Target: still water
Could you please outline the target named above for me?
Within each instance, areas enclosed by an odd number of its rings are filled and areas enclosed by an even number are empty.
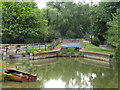
[[[113,63],[87,59],[79,58],[50,58],[48,59],[33,60],[25,61],[13,61],[15,60],[7,61],[3,61],[3,68],[9,67],[12,68],[16,68],[20,70],[32,73],[37,74],[38,78],[39,79],[35,82],[19,82],[7,81],[3,81],[2,86],[4,88],[117,88],[118,86],[118,77],[117,64]],[[32,71],[29,71],[28,68],[32,68]]]

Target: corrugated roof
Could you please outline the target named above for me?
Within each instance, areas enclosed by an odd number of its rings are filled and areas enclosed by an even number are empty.
[[[61,46],[61,48],[80,48],[80,43],[75,43],[77,42],[73,43],[63,43]]]

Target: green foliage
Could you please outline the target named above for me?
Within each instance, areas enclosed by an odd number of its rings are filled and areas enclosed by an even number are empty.
[[[49,31],[51,32],[52,30],[57,31],[62,35],[59,37],[68,38],[82,38],[86,37],[86,34],[88,37],[88,32],[90,24],[89,15],[88,16],[89,9],[89,5],[86,4],[84,5],[80,3],[76,4],[71,2],[49,2],[47,6],[48,6],[47,10],[48,14],[47,19],[48,19]]]
[[[60,39],[55,39],[57,40],[54,40],[51,44],[49,48],[53,49],[58,48],[59,48],[60,44],[59,46],[60,42]]]
[[[91,14],[93,25],[92,24],[92,29],[93,35],[99,39],[100,43],[101,44],[105,44],[106,40],[106,38],[105,38],[107,34],[106,33],[108,30],[110,26],[106,23],[113,19],[113,16],[112,15],[117,12],[117,9],[120,8],[120,2],[101,2],[98,4],[100,5],[93,8],[92,9],[92,14]]]
[[[54,40],[59,38],[60,36],[61,38],[61,35],[59,31],[51,30],[49,30],[48,33],[48,35],[45,39],[46,42],[52,42]]]
[[[100,44],[100,40],[96,37],[95,36],[92,40],[92,44],[96,45],[97,46],[101,45]]]
[[[26,50],[26,54],[29,55],[30,55],[31,51],[30,53],[30,50]]]
[[[118,21],[118,15],[116,14],[112,16],[114,17],[114,19],[107,23],[107,24],[111,26],[107,32],[107,36],[106,37],[108,45],[112,46],[113,47],[117,47],[118,45],[118,34],[119,36],[118,31],[118,23],[119,19]]]
[[[27,54],[25,53],[21,53],[21,54],[24,58]]]
[[[65,54],[69,51],[67,49],[63,49],[58,53],[61,55]]]
[[[45,20],[44,15],[46,14],[44,10],[37,9],[36,3],[34,2],[3,2],[2,5],[2,27],[3,39],[3,43],[27,43],[34,42],[36,41],[36,38],[39,42],[40,39],[44,38],[47,34],[47,29],[46,24],[47,26],[47,20]],[[39,38],[38,40],[37,38]]]
[[[76,55],[81,55],[81,52],[75,52]]]
[[[69,48],[67,49],[69,53],[70,51],[71,53],[72,55],[75,51],[76,52],[75,48]]]
[[[113,14],[113,20],[112,20],[106,24],[110,25],[110,27],[107,32],[107,37],[106,35],[107,43],[108,45],[115,48],[115,54],[113,58],[114,61],[119,61],[120,53],[119,54],[120,49],[120,45],[119,40],[120,36],[119,38],[120,34],[119,36],[120,30],[120,22],[119,24],[120,18],[120,9],[118,9],[116,14]]]
[[[78,51],[74,49],[76,48],[63,48],[59,53],[59,55],[79,55],[82,54]]]
[[[30,45],[26,48],[29,48],[27,50],[29,51],[34,50],[38,50],[45,51],[45,47],[46,45],[46,49],[47,51],[51,49],[47,48],[52,45],[49,43],[50,44],[46,44],[36,45]]]

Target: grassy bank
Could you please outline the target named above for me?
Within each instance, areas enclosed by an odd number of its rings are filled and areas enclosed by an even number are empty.
[[[109,50],[101,49],[101,48],[89,43],[86,43],[80,42],[81,47],[85,48],[82,50],[89,51],[96,52],[108,54],[113,54],[114,55],[115,54],[114,50]],[[48,47],[51,46],[53,45],[51,44],[42,44],[40,45],[32,45],[28,46],[28,50],[39,50],[44,51],[47,50],[45,51],[52,50]],[[61,42],[60,44],[59,44],[54,48],[59,48],[62,44]],[[69,53],[68,51],[64,50],[63,52],[65,53],[64,51],[66,51],[66,54],[67,52],[69,54],[71,50],[69,50]],[[74,51],[73,49],[72,53]],[[61,52],[61,53],[62,53],[62,52]]]
[[[113,54],[113,56],[115,52],[113,51],[115,50],[109,50],[101,49],[101,48],[96,46],[89,43],[85,43],[81,42],[80,44],[82,45],[80,46],[84,48],[84,50],[89,51],[102,53],[109,54]]]

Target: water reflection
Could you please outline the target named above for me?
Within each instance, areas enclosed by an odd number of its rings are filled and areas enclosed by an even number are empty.
[[[18,63],[21,67],[21,65],[26,66],[34,65],[30,67],[32,67],[34,71],[34,73],[36,73],[39,78],[39,80],[35,82],[23,83],[17,82],[13,82],[7,81],[3,82],[3,88],[8,88],[12,87],[19,88],[116,88],[118,87],[118,83],[117,76],[118,78],[117,67],[115,63],[114,65],[113,63],[112,68],[110,63],[105,63],[107,62],[102,63],[101,61],[99,62],[93,63],[93,61],[77,58],[53,58],[53,62],[46,63],[48,62],[43,63],[39,60],[34,61],[17,61],[10,63],[9,61],[9,67],[16,67],[16,64],[18,67]],[[4,63],[8,63],[8,60],[7,62]],[[46,60],[45,58],[44,60]],[[24,62],[24,64],[22,63]],[[25,68],[24,70],[26,70]]]
[[[44,85],[44,87],[49,88],[64,88],[65,84],[65,81],[64,83],[60,78],[56,80],[51,80],[47,81]],[[55,84],[50,84],[53,83]]]

